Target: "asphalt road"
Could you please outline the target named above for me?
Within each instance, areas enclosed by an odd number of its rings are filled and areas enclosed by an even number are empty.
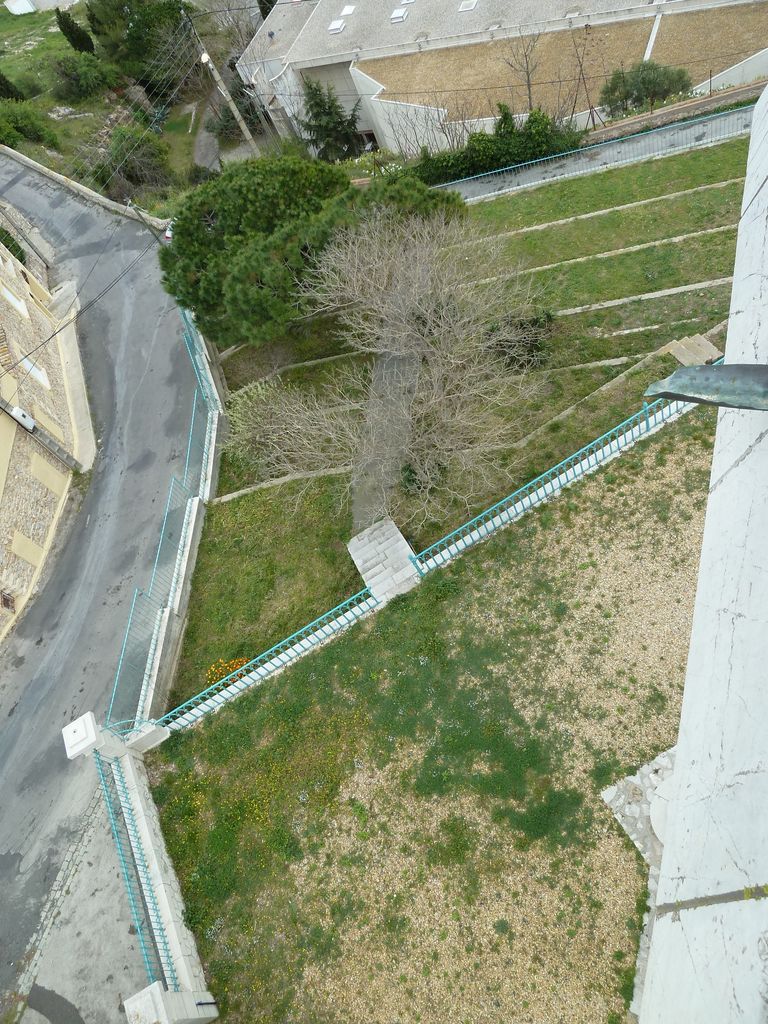
[[[99,451],[88,490],[77,512],[70,515],[66,534],[48,569],[40,592],[0,652],[0,992],[7,994],[15,985],[26,949],[66,851],[79,832],[82,815],[95,788],[95,772],[89,760],[66,761],[60,728],[90,709],[103,720],[134,587],[148,584],[171,474],[183,466],[194,384],[175,305],[162,289],[155,247],[79,321],[78,331]],[[149,231],[139,224],[92,205],[5,156],[0,156],[0,196],[20,210],[56,250],[58,260],[51,274],[51,284],[71,278],[77,282],[82,305],[97,294],[152,240]]]

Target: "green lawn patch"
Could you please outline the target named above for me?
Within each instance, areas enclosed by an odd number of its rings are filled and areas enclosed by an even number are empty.
[[[505,257],[512,266],[519,263],[526,267],[533,267],[594,254],[619,250],[626,247],[665,239],[738,222],[744,185],[738,182],[722,188],[622,211],[617,211],[586,221],[577,221],[569,224],[514,236],[503,241]]]
[[[480,224],[495,232],[520,228],[660,196],[698,186],[740,177],[745,174],[749,139],[745,137],[714,146],[541,186],[472,205],[470,214]]]
[[[619,254],[608,259],[597,259],[544,271],[535,275],[548,305],[555,309],[576,307],[730,276],[733,271],[736,242],[736,228],[715,235],[701,236],[682,243],[662,244],[639,252]],[[504,281],[497,284],[503,288]]]

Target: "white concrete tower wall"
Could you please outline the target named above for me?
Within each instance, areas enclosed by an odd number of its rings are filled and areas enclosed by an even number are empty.
[[[768,898],[768,803],[768,412],[722,410],[719,416],[679,734],[648,967],[640,1011],[640,1024],[755,1024],[768,1020]],[[755,112],[737,248],[726,363],[768,364],[768,96],[764,92]],[[670,568],[670,586],[674,586],[674,570]]]

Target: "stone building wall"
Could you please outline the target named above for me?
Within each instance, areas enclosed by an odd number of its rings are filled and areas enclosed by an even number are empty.
[[[51,310],[53,298],[31,268],[44,276],[32,257],[25,267],[0,243],[0,395],[8,404],[22,408],[68,451],[72,452],[74,440],[73,421],[60,348],[56,337],[37,348],[55,332],[61,321]],[[32,593],[68,492],[71,473],[6,413],[0,411],[0,594],[0,639]]]

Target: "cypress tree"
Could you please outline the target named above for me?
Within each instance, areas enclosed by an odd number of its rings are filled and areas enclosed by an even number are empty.
[[[55,10],[56,18],[59,29],[73,48],[79,52],[94,54],[94,42],[89,33],[66,11],[62,11],[57,6]]]
[[[25,100],[24,94],[0,71],[0,99],[5,99],[19,101]]]

